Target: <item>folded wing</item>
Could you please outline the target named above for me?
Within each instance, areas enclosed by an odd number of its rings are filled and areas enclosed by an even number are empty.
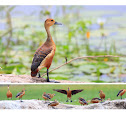
[[[117,95],[118,98],[119,94],[124,90],[120,90]]]
[[[44,94],[45,97],[49,99],[51,99],[49,95],[48,94]]]
[[[31,71],[35,71],[41,63],[46,57],[47,55],[51,53],[52,49],[52,47],[50,47],[46,48],[48,47],[44,45],[40,47],[40,49],[39,47],[35,53],[32,63],[31,67]]]
[[[23,92],[19,92],[16,96],[16,98],[20,96],[22,93]]]

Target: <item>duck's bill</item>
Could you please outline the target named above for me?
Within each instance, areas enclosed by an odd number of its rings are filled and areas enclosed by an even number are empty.
[[[55,22],[54,25],[63,25],[61,23]]]

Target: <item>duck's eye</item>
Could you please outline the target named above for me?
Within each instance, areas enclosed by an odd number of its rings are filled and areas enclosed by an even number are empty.
[[[52,19],[51,21],[53,21]]]

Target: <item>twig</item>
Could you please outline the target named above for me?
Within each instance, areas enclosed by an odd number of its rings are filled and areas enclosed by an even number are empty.
[[[72,59],[69,61],[53,69],[49,71],[49,73],[67,64],[68,64],[73,61],[78,59],[82,59],[93,58],[106,57],[126,57],[126,56],[120,56],[106,55],[101,55],[99,56],[87,56],[79,57]],[[45,76],[47,73],[44,73],[41,77]]]
[[[0,38],[4,37],[5,36],[9,33],[11,33],[9,32],[13,30],[11,29],[10,29],[4,33],[1,35],[0,34]]]

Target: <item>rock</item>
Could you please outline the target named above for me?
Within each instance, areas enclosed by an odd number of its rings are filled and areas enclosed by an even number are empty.
[[[84,107],[86,109],[126,109],[126,99],[122,99],[124,100],[116,100],[110,101],[106,101],[102,103],[92,104],[89,105]]]
[[[49,105],[50,101],[46,101],[46,102],[42,100],[23,100],[23,102],[21,102],[18,100],[2,100],[4,101],[0,101],[0,109],[71,109],[78,108],[82,108],[82,106],[76,106],[78,105],[74,106],[75,105],[60,104],[59,105],[54,107],[55,108],[49,107],[48,108],[48,103]]]
[[[46,82],[46,79],[45,78],[47,77],[43,78],[32,77],[29,75],[20,75],[6,74],[0,74],[0,83],[49,83],[51,82]],[[83,83],[85,82],[81,82],[77,81],[79,82],[74,81],[60,80],[55,80],[61,83]]]
[[[52,107],[48,107],[48,104],[52,101],[48,101],[46,102],[42,100],[23,100],[23,102],[21,102],[18,100],[6,100],[0,101],[0,109],[126,109],[126,99],[122,100],[120,100],[106,101],[103,103],[97,103],[83,106],[79,105],[75,105],[61,104],[61,103],[53,108]]]

